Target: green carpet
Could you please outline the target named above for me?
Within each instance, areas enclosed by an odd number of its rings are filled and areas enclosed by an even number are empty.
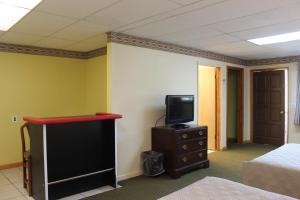
[[[157,177],[149,177],[141,176],[126,180],[118,183],[124,187],[87,198],[84,199],[89,200],[154,200],[173,192],[207,176],[211,176],[220,177],[238,182],[242,182],[240,177],[242,162],[249,160],[266,153],[276,148],[268,145],[248,144],[231,146],[229,150],[209,154],[210,167],[206,169],[201,169],[193,171],[184,175],[178,179],[172,179],[165,175]]]

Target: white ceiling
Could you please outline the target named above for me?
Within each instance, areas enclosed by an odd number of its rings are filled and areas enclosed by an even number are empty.
[[[128,34],[201,49],[236,57],[243,59],[254,59],[300,55],[300,41],[261,46],[246,41],[250,39],[295,31],[300,31],[300,0],[44,0],[38,6],[8,31],[0,33],[0,42],[35,46],[80,51],[89,51],[106,45],[106,39],[105,32],[114,31]]]

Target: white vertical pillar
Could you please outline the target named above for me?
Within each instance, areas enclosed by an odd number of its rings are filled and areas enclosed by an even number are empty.
[[[44,184],[45,196],[45,200],[48,200],[49,197],[48,192],[48,174],[47,157],[47,146],[46,129],[46,124],[43,124],[43,146],[44,168]]]
[[[116,183],[116,187],[120,187],[118,185],[118,180],[117,176],[118,177],[117,175],[118,171],[117,172],[118,166],[117,168],[118,164],[117,166],[118,161],[117,160],[118,158],[117,153],[118,155],[117,149],[118,151],[117,146],[117,121],[118,120],[114,119],[115,133],[114,132],[115,136],[115,167]]]

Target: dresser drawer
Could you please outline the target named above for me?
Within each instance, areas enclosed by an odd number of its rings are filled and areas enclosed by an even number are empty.
[[[177,153],[181,154],[184,153],[193,152],[191,151],[206,150],[207,148],[207,140],[205,139],[199,138],[201,139],[197,139],[189,141],[184,141],[178,144],[177,145]]]
[[[182,167],[187,166],[191,164],[206,160],[207,160],[207,151],[205,150],[201,150],[203,151],[198,151],[186,154],[183,154],[179,156],[177,156],[177,167]]]
[[[187,132],[177,133],[177,141],[183,141],[192,139],[197,138],[206,138],[207,136],[207,129],[203,129],[194,131],[190,132]]]

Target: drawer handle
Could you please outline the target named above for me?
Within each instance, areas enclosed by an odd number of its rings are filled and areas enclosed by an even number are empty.
[[[201,159],[203,157],[203,153],[199,153],[198,155]]]
[[[188,160],[188,158],[187,157],[183,157],[182,160],[183,162],[187,162]]]
[[[188,146],[187,145],[183,145],[182,148],[183,150],[187,150]]]
[[[188,137],[188,135],[187,134],[183,134],[182,137],[183,139],[187,139]]]
[[[203,141],[199,141],[198,143],[201,147],[203,145]]]
[[[203,136],[203,131],[199,131],[198,134],[201,136]]]

